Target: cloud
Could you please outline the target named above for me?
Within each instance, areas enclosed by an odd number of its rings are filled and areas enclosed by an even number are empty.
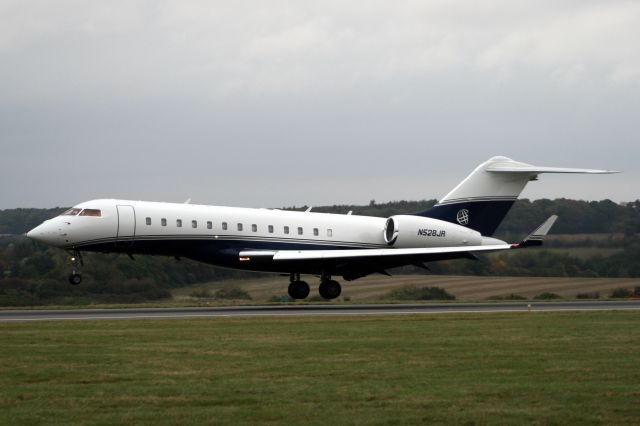
[[[593,79],[635,85],[639,60],[637,38],[640,4],[622,1],[600,2],[570,2],[571,7],[558,7],[549,2],[519,2],[491,1],[478,4],[471,2],[410,2],[392,6],[385,2],[304,4],[297,2],[237,2],[233,5],[203,1],[162,2],[134,1],[99,4],[93,2],[61,1],[57,2],[8,2],[4,7],[0,29],[0,51],[32,54],[57,52],[60,80],[69,86],[89,73],[108,90],[129,90],[132,85],[150,90],[202,90],[213,96],[238,92],[252,94],[266,91],[339,90],[357,85],[375,85],[405,76],[426,76],[459,71],[472,73],[497,72],[499,77],[519,78],[521,67],[534,67],[550,78],[562,81]],[[54,59],[52,55],[30,65],[41,66]]]
[[[635,112],[640,108],[640,4],[628,1],[422,1],[390,2],[202,1],[6,1],[0,2],[0,179],[12,179],[24,163],[33,165],[34,180],[21,193],[12,189],[3,201],[6,205],[24,205],[44,199],[47,205],[64,196],[69,203],[117,188],[110,196],[185,198],[181,188],[200,188],[187,196],[223,198],[233,203],[268,205],[335,200],[345,202],[363,193],[361,202],[397,197],[430,197],[443,194],[475,165],[491,156],[501,154],[538,164],[620,168],[631,174],[614,187],[615,195],[600,191],[592,197],[633,198],[634,158],[638,152]],[[60,182],[75,181],[64,195],[41,189],[35,182],[49,182],[52,175]],[[218,182],[241,182],[248,192]],[[39,161],[30,157],[35,151],[44,155]],[[558,195],[567,194],[566,188],[555,186]],[[369,192],[372,181],[378,194]],[[295,180],[290,191],[281,190]],[[90,176],[78,182],[76,175]]]
[[[609,2],[592,5],[568,13],[548,17],[544,21],[514,29],[495,41],[480,54],[478,63],[481,67],[508,73],[518,65],[537,67],[548,70],[551,76],[569,82],[579,79],[592,78],[598,80],[613,80],[619,83],[638,83],[632,77],[634,73],[620,72],[627,69],[637,69],[640,64],[636,39],[638,32],[637,25],[640,20],[640,4],[633,2]]]

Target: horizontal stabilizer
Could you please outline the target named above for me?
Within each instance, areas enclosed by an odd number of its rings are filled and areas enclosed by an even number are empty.
[[[543,244],[544,239],[558,218],[558,215],[553,215],[547,219],[547,220],[528,236],[520,243],[513,247],[516,248],[521,248],[535,246],[539,246]]]
[[[527,166],[523,167],[515,167],[496,165],[486,169],[486,171],[496,173],[525,173],[529,174],[548,173],[569,173],[592,174],[606,174],[619,173],[619,171],[611,170],[588,169],[572,168],[550,167]]]

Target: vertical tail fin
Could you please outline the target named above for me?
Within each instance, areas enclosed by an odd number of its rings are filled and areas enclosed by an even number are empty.
[[[614,171],[549,167],[539,167],[515,161],[505,157],[494,157],[479,166],[465,179],[443,198],[433,207],[416,215],[434,218],[466,226],[477,231],[486,236],[493,235],[521,192],[529,181],[536,180],[538,175],[542,173],[587,173],[592,174],[615,173]]]

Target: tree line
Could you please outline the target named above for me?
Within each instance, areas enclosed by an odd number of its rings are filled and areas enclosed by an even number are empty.
[[[553,214],[560,216],[552,231],[557,234],[584,234],[607,233],[621,233],[631,236],[640,232],[640,200],[622,204],[616,203],[610,200],[594,201],[571,200],[562,198],[553,200],[547,199],[534,200],[524,199],[517,200],[496,232],[496,235],[527,234]],[[381,217],[387,217],[398,214],[405,214],[423,211],[435,205],[437,201],[432,199],[419,201],[395,201],[384,203],[376,203],[374,199],[366,206],[337,205],[314,208],[313,211],[331,213],[346,213],[351,210],[354,214]],[[293,207],[288,209],[305,210],[308,206],[304,206],[299,208]]]

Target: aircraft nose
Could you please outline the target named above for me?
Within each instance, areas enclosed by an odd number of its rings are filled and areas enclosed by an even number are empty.
[[[49,223],[46,222],[29,231],[26,235],[29,238],[35,241],[45,244],[53,246],[58,246],[60,243],[60,236],[55,226],[53,226]]]

